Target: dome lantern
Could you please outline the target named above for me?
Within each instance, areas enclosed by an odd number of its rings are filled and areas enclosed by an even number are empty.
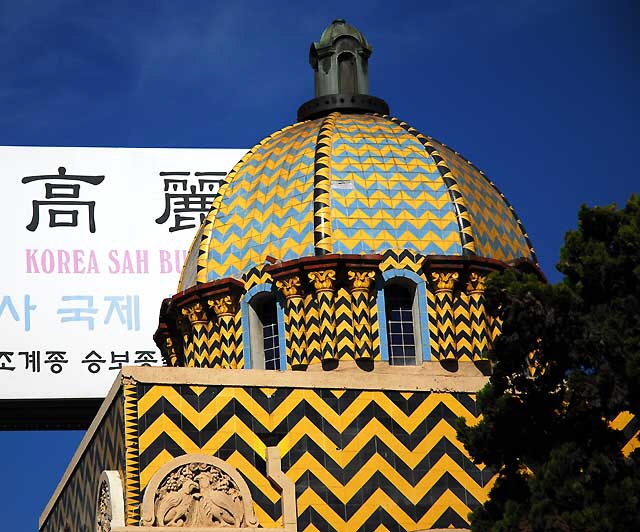
[[[314,71],[315,91],[315,98],[302,105],[298,111],[298,121],[325,116],[333,111],[356,113],[374,112],[384,114],[389,114],[388,104],[381,99],[369,95],[368,60],[372,51],[372,47],[362,33],[342,19],[335,19],[322,33],[320,40],[311,44],[309,60]]]
[[[368,94],[369,90],[368,73],[368,59],[371,54],[372,49],[364,36],[357,30],[342,19],[337,19],[324,31],[319,42],[315,42],[311,44],[309,61],[315,73],[315,96],[320,97],[338,93],[361,94]]]

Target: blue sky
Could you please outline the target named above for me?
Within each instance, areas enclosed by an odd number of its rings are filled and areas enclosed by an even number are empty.
[[[375,46],[370,62],[371,93],[387,100],[394,115],[455,148],[485,171],[507,196],[526,226],[546,275],[555,282],[559,278],[554,268],[565,231],[575,226],[579,205],[624,204],[632,192],[640,192],[640,180],[637,168],[639,69],[640,46],[631,29],[640,21],[638,5],[630,1],[528,0],[424,2],[349,2],[139,1],[83,2],[68,0],[0,1],[0,145],[167,147],[249,147],[271,132],[295,121],[296,107],[313,96],[312,72],[308,64],[308,46],[334,18],[344,18],[360,29]],[[37,518],[56,485],[83,434],[79,431],[0,433],[0,448],[11,460],[0,467],[5,480],[0,488],[6,530],[36,530]]]

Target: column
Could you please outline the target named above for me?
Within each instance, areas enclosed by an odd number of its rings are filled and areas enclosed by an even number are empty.
[[[308,363],[306,352],[306,345],[304,315],[304,304],[302,286],[301,280],[299,275],[294,275],[275,282],[277,287],[284,296],[286,301],[285,318],[285,333],[288,355],[288,359],[292,369],[305,369]]]
[[[456,360],[456,354],[455,332],[453,310],[453,287],[459,276],[458,272],[442,271],[431,271],[431,278],[434,284],[436,297],[436,309],[438,321],[438,342],[439,358],[442,360]]]
[[[210,364],[210,345],[212,341],[212,325],[207,316],[204,304],[200,300],[186,305],[182,310],[182,314],[187,317],[192,329],[192,333],[185,347],[186,366],[205,367],[212,367]],[[190,343],[189,355],[187,358],[187,351],[186,347]]]
[[[335,307],[334,304],[334,292],[336,273],[333,269],[308,272],[308,277],[313,285],[316,296],[320,335],[321,360],[338,360],[336,341]]]
[[[467,284],[467,292],[469,297],[472,337],[472,358],[474,361],[484,359],[483,353],[489,345],[489,335],[488,324],[484,306],[484,292],[486,275],[478,272],[470,272]]]
[[[238,367],[237,331],[235,329],[236,322],[235,318],[238,308],[238,299],[229,294],[216,297],[208,301],[209,306],[214,312],[216,316],[216,324],[219,352],[219,367],[234,369]]]
[[[369,290],[375,276],[375,271],[369,270],[353,270],[347,272],[351,285],[351,301],[353,325],[354,349],[355,359],[373,359],[373,351],[370,318],[370,303]]]

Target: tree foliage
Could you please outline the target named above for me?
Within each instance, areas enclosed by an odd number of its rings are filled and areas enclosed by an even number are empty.
[[[558,269],[565,277],[556,286],[541,282],[534,276],[511,269],[491,276],[486,287],[486,312],[502,320],[502,331],[488,355],[493,367],[490,381],[477,397],[483,419],[471,428],[461,418],[457,433],[474,460],[500,471],[486,503],[471,514],[473,531],[597,531],[640,530],[640,451],[625,457],[621,451],[628,439],[610,424],[621,412],[630,412],[640,420],[640,197],[633,195],[623,210],[612,207],[580,208],[578,230],[567,232]]]

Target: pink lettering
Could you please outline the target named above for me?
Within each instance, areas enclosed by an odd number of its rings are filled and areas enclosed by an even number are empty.
[[[89,255],[89,259],[87,271],[86,273],[99,273],[99,270],[97,261],[95,253],[92,249]]]
[[[27,273],[40,273],[38,267],[37,263],[36,258],[37,249],[26,249],[26,257]]]
[[[58,250],[57,255],[58,265],[57,269],[58,273],[69,273],[69,263],[70,257],[69,253],[65,250]]]
[[[72,252],[73,256],[73,260],[74,268],[73,266],[74,273],[85,273],[84,262],[84,251],[77,249]]]
[[[148,250],[136,250],[136,273],[148,273]]]
[[[41,255],[41,268],[44,273],[52,273],[55,266],[54,255],[51,250],[45,249]]]
[[[170,259],[170,255],[169,251],[165,250],[159,250],[160,268],[160,273],[172,273],[172,267]]]
[[[130,254],[128,250],[125,250],[123,260],[123,264],[122,269],[120,273],[134,273],[133,271],[133,267],[131,258]]]
[[[108,271],[112,274],[118,273],[120,270],[120,266],[118,258],[118,251],[116,250],[110,250],[108,253],[109,260],[112,262],[113,266],[110,265]]]

